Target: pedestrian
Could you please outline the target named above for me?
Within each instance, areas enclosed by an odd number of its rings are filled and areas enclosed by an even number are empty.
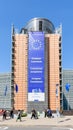
[[[44,112],[45,114],[44,116],[46,119],[47,115],[47,109],[45,109]]]
[[[7,115],[6,110],[3,110],[3,120],[6,120]]]
[[[38,119],[38,117],[37,113],[35,109],[32,109],[31,114],[31,119],[34,118],[34,119]]]
[[[18,110],[17,118],[16,121],[18,121],[18,118],[21,122],[21,112],[22,111]]]
[[[52,117],[52,112],[50,108],[47,110],[47,117],[51,117],[50,118]]]
[[[10,118],[14,118],[14,113],[13,108],[10,112]]]

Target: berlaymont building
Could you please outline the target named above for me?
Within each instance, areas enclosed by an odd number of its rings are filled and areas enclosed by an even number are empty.
[[[23,110],[30,112],[32,108],[34,108],[39,111],[43,111],[46,108],[51,108],[51,110],[55,111],[56,109],[61,110],[59,109],[63,108],[63,102],[62,83],[62,28],[60,25],[56,30],[53,24],[50,20],[43,18],[34,18],[27,22],[27,23],[25,27],[22,27],[19,33],[17,32],[15,27],[13,25],[12,28],[12,54],[11,65],[12,63],[11,70],[12,71],[11,73],[9,83],[11,80],[9,92],[10,100],[10,104],[9,108],[13,108],[16,110],[20,109]],[[8,94],[8,89],[7,92],[5,99],[7,98]]]

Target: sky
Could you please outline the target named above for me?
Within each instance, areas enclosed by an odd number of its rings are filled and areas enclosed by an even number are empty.
[[[26,26],[26,23],[31,19],[35,17],[40,17],[49,19],[54,25],[56,29],[61,23],[62,25],[62,68],[65,69],[73,69],[73,0],[0,0],[0,73],[12,72],[11,71],[11,36],[11,28],[14,23],[15,28],[19,30],[19,32],[22,27]]]

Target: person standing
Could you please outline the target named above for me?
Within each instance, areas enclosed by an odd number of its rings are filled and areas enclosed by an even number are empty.
[[[3,112],[3,120],[6,120],[7,114],[5,109]]]
[[[44,116],[46,119],[47,115],[47,109],[45,109],[44,112],[45,114]]]
[[[13,108],[10,112],[10,118],[14,118],[14,113]]]
[[[51,117],[50,118],[52,117],[52,112],[50,108],[47,110],[47,117]]]

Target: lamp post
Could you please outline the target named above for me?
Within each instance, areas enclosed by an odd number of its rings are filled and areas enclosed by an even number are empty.
[[[59,113],[58,106],[58,102],[59,90],[59,84],[56,84],[56,112],[57,116],[61,115]]]
[[[69,96],[70,84],[68,83],[66,83],[65,88],[68,94],[68,101],[67,108],[69,112]]]

